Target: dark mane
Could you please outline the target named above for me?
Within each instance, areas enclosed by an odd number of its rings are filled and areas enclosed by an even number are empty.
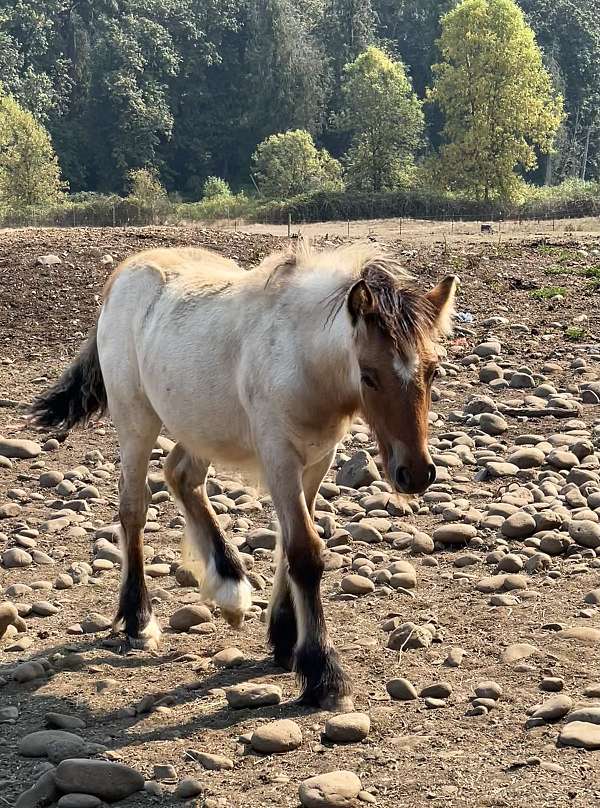
[[[369,316],[382,331],[389,336],[398,352],[402,354],[404,346],[409,345],[418,349],[425,344],[429,337],[435,320],[435,313],[428,299],[413,287],[402,284],[398,278],[394,276],[393,271],[397,265],[395,261],[385,258],[379,258],[371,261],[364,266],[360,275],[367,285],[373,297],[376,310]]]

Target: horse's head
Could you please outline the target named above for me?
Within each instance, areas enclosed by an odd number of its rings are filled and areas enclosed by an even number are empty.
[[[447,276],[427,294],[421,294],[393,275],[388,268],[391,262],[376,261],[365,267],[359,280],[351,287],[348,298],[348,308],[355,327],[355,341],[361,377],[361,395],[363,412],[376,434],[386,473],[395,490],[407,494],[421,493],[435,480],[436,472],[428,448],[428,419],[432,382],[439,372],[437,342],[440,336],[449,332],[458,277]]]

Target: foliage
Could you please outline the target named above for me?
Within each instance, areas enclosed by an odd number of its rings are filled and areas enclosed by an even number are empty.
[[[562,99],[554,91],[532,31],[526,24],[522,13],[512,0],[464,0],[458,6],[443,17],[439,46],[443,61],[433,66],[435,82],[431,97],[441,108],[445,117],[444,136],[446,143],[440,153],[440,178],[450,187],[481,199],[517,199],[522,192],[522,183],[515,169],[533,170],[537,163],[536,148],[546,153],[551,149],[554,136],[562,120]]]
[[[586,337],[586,331],[583,327],[572,326],[565,329],[565,338],[569,341],[573,342],[577,342],[581,341]]]
[[[61,180],[58,162],[54,152],[49,134],[41,124],[37,122],[31,113],[23,109],[11,95],[0,95],[0,204],[17,210],[32,205],[46,205],[54,203],[61,197],[65,187]]]
[[[341,167],[338,161],[334,159],[324,150],[317,149],[311,136],[308,132],[299,129],[269,136],[258,145],[252,159],[257,173],[260,191],[264,196],[272,198],[287,198],[321,189],[339,189],[341,185]]]
[[[552,287],[543,287],[533,291],[529,294],[532,299],[541,300],[551,299],[558,296],[564,296],[567,290],[563,287],[554,286]]]
[[[155,204],[162,200],[166,197],[166,192],[155,173],[148,169],[137,169],[129,172],[129,179],[131,184],[130,197],[136,199],[144,205],[150,205]]]
[[[231,190],[229,185],[226,181],[219,177],[209,176],[205,181],[202,188],[202,198],[205,200],[218,198],[219,199],[227,198],[231,197]]]
[[[529,23],[535,31],[537,40],[545,55],[546,61],[565,98],[565,105],[568,115],[561,133],[557,148],[558,152],[553,158],[547,174],[548,179],[562,180],[567,177],[600,177],[600,20],[596,0],[519,0],[519,4],[524,11]]]
[[[431,83],[441,16],[455,7],[454,0],[169,0],[0,0],[0,75],[5,91],[48,129],[63,173],[72,189],[127,193],[130,170],[147,167],[157,173],[169,191],[194,200],[207,176],[223,177],[234,189],[250,187],[251,158],[258,143],[274,133],[303,128],[336,159],[344,158],[355,132],[333,128],[345,106],[341,90],[345,65],[353,62],[370,46],[378,46],[395,61],[402,60],[419,99]],[[596,0],[517,0],[535,33],[553,84],[564,94],[567,116],[556,138],[556,153],[542,160],[538,172],[526,174],[529,182],[553,182],[572,177],[600,178],[600,21]],[[427,150],[438,150],[443,120],[440,105],[425,106]],[[364,142],[355,151],[353,163],[365,163]],[[449,179],[429,171],[429,184]],[[362,187],[368,181],[360,173],[353,185]],[[538,154],[538,144],[526,137],[527,144]],[[491,60],[488,72],[503,64]],[[411,183],[423,180],[409,171]]]
[[[357,189],[377,192],[402,186],[414,161],[414,153],[419,145],[423,127],[423,116],[420,103],[415,96],[402,64],[394,61],[378,48],[371,46],[344,69],[343,96],[343,108],[336,121],[338,127],[351,132],[352,138],[346,162],[349,185]]]

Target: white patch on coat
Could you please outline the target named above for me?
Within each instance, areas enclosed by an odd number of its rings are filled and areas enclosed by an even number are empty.
[[[418,354],[416,352],[406,360],[404,360],[397,356],[394,357],[393,362],[393,368],[400,379],[406,384],[410,383],[414,378],[416,372],[419,367],[420,361]]]

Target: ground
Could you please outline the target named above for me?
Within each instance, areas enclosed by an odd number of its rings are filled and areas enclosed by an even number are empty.
[[[600,682],[600,632],[583,642],[560,634],[561,627],[600,628],[599,611],[583,597],[599,586],[600,568],[595,551],[572,544],[566,518],[560,532],[567,551],[551,557],[548,570],[522,573],[525,587],[498,601],[476,588],[481,580],[494,574],[503,546],[525,561],[539,548],[540,537],[509,539],[487,520],[489,507],[534,490],[553,509],[576,518],[583,503],[569,499],[569,489],[598,490],[600,409],[582,390],[600,378],[600,320],[595,282],[600,275],[600,237],[587,232],[516,232],[504,239],[482,236],[474,230],[452,243],[435,231],[425,239],[372,227],[370,236],[398,256],[424,289],[451,270],[462,278],[456,335],[446,344],[445,376],[437,381],[431,432],[433,450],[444,472],[435,491],[450,495],[445,510],[429,496],[405,516],[388,515],[396,545],[389,538],[370,545],[348,539],[338,568],[325,573],[323,588],[326,613],[333,638],[354,681],[356,710],[370,714],[371,730],[360,743],[334,744],[321,737],[327,715],[297,706],[294,676],[275,668],[269,660],[261,617],[272,583],[272,553],[254,551],[255,612],[239,634],[216,615],[212,633],[177,633],[168,629],[170,614],[197,596],[193,589],[180,587],[171,573],[149,582],[156,591],[155,610],[165,630],[160,651],[120,653],[107,632],[79,635],[67,631],[92,612],[111,617],[118,593],[119,567],[95,569],[86,582],[57,590],[55,580],[77,562],[94,562],[96,530],[115,521],[119,459],[114,429],[108,419],[70,434],[57,450],[0,464],[0,507],[17,503],[0,522],[0,553],[26,542],[29,527],[36,549],[50,556],[18,569],[0,565],[0,589],[25,617],[26,633],[9,632],[0,642],[0,707],[17,706],[18,717],[0,725],[0,800],[9,805],[33,783],[43,761],[18,754],[19,739],[44,727],[47,712],[80,716],[84,741],[103,745],[97,755],[128,764],[152,781],[155,764],[172,764],[177,779],[162,783],[162,795],[135,793],[123,805],[172,804],[175,782],[192,775],[203,784],[197,806],[297,806],[299,782],[317,773],[347,768],[360,776],[365,802],[371,794],[378,806],[591,806],[600,796],[600,752],[562,746],[556,742],[565,720],[525,727],[530,708],[554,695],[539,689],[544,677],[559,677],[574,706],[599,703],[583,691]],[[211,247],[251,267],[270,251],[288,245],[284,230],[278,234],[159,227],[153,228],[0,231],[0,436],[43,442],[51,435],[35,433],[23,423],[21,406],[53,381],[74,355],[97,315],[102,286],[115,261],[148,246],[190,244]],[[481,428],[464,410],[472,396],[488,396],[507,423],[489,451],[506,461],[520,435],[567,436],[563,444],[592,441],[591,453],[579,452],[592,485],[557,487],[556,496],[540,493],[552,445],[543,442],[544,466],[496,477],[487,474]],[[552,393],[490,385],[479,380],[479,369],[489,360],[463,360],[492,335],[499,338],[506,379],[517,369],[528,368],[536,384],[552,384],[572,417],[556,418],[556,408],[540,409]],[[83,465],[77,487],[92,483],[99,491],[76,522],[55,533],[47,532],[47,521],[63,503],[54,489],[40,487],[39,476],[52,469],[66,473]],[[393,589],[374,573],[375,589],[359,597],[340,597],[340,582],[363,556],[377,572],[399,558],[410,562],[416,571],[416,589]],[[177,565],[181,528],[173,501],[161,501],[147,531],[147,561]],[[292,718],[301,728],[304,740],[297,750],[267,757],[252,752],[241,737],[274,718]],[[228,707],[222,688],[244,681],[277,683],[284,692],[280,705],[235,711]],[[409,536],[417,529],[431,535],[441,524],[474,523],[478,534],[468,547],[437,545],[432,555],[415,553]],[[430,648],[398,651],[387,648],[386,618],[436,627]],[[442,680],[453,687],[450,696],[434,709],[422,699],[391,701],[385,684],[394,677],[407,677],[418,689]],[[242,537],[251,529],[272,524],[273,514],[268,498],[250,491],[249,499],[263,508],[245,513],[233,506],[230,533],[247,553]],[[496,706],[484,715],[467,715],[476,685],[491,679],[503,689]],[[352,521],[341,512],[349,503],[360,519],[365,491],[354,491],[330,501],[338,528]],[[13,672],[21,661],[45,658],[47,674],[28,683],[14,681]],[[233,770],[205,771],[188,750],[223,754],[233,761]],[[364,447],[376,453],[366,427],[358,423],[340,449],[346,457]],[[245,654],[241,667],[218,669],[211,659],[220,649],[234,646]],[[319,247],[344,241],[344,222],[312,233]],[[510,663],[503,656],[517,642],[535,647],[530,657]],[[453,436],[440,446],[439,435],[459,432],[476,440],[466,456]],[[27,608],[42,599],[59,608],[45,618]],[[465,651],[459,667],[446,664],[451,649]],[[56,254],[62,263],[41,267],[38,257]],[[151,471],[160,472],[162,452],[157,450]],[[15,595],[14,584],[35,585]],[[590,502],[589,520],[599,519]],[[21,650],[9,650],[22,637]]]

